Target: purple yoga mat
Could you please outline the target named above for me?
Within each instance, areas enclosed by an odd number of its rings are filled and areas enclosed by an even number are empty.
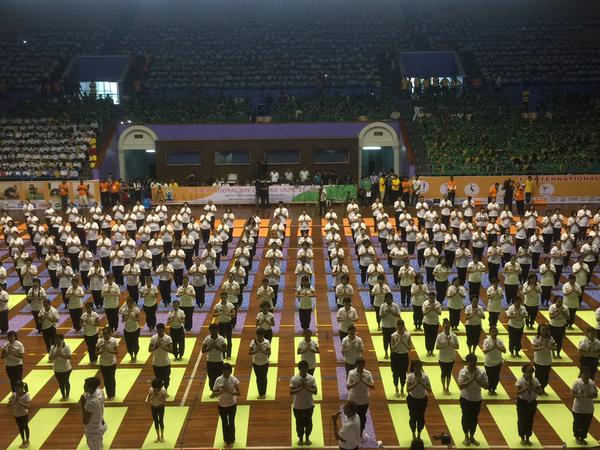
[[[58,329],[62,325],[69,319],[70,319],[70,315],[68,314],[59,314],[59,320],[56,324],[56,328]],[[28,335],[29,336],[38,336],[37,330],[33,329]],[[33,320],[33,318],[31,315],[31,320]],[[82,335],[82,332],[78,333]]]
[[[334,336],[333,336],[335,355],[336,353],[336,358],[338,363],[344,363],[344,360],[343,355],[341,351],[341,340],[338,335]]]
[[[246,318],[247,313],[245,312],[238,312],[237,317],[237,322],[235,327],[232,334],[239,335],[243,332],[244,325]]]
[[[27,315],[19,314],[10,319],[9,322],[9,330],[15,331],[19,331],[20,329],[24,327],[28,324],[33,321],[33,319],[32,315]]]
[[[363,437],[364,438],[361,442],[360,448],[379,448],[370,412],[368,410],[367,415],[367,420],[365,426]],[[348,393],[346,385],[346,372],[344,367],[336,367],[336,373],[340,400],[346,400],[348,396]]]

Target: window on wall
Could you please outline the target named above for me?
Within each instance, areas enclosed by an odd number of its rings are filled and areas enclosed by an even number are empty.
[[[344,164],[349,162],[349,153],[348,149],[315,149],[314,152],[314,157],[313,159],[315,164]]]
[[[215,165],[247,165],[251,164],[251,155],[249,151],[216,151],[215,154]]]
[[[300,154],[299,150],[271,150],[266,152],[266,162],[269,164],[300,164]]]
[[[197,152],[173,151],[166,151],[166,166],[178,166],[197,165],[201,165],[201,154]]]

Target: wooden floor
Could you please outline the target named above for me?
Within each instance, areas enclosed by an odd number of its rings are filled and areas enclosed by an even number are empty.
[[[259,241],[253,272],[256,277],[250,290],[245,293],[244,306],[241,310],[239,333],[234,336],[242,339],[235,372],[241,383],[240,405],[249,405],[249,428],[245,445],[249,448],[290,448],[296,440],[293,432],[288,384],[294,372],[295,349],[294,338],[300,334],[295,325],[296,313],[294,296],[297,233],[296,218],[301,211],[295,207],[284,254],[286,258],[285,287],[279,297],[278,306],[280,315],[278,363],[271,366],[271,372],[277,368],[276,399],[271,401],[246,400],[251,373],[251,359],[246,350],[255,333],[254,318],[258,311],[255,296],[266,262],[261,256],[264,252],[264,238]],[[173,424],[172,419],[176,413],[168,410],[165,420],[167,427],[180,428],[176,448],[213,448],[215,441],[220,442],[221,431],[217,428],[218,417],[216,403],[201,401],[202,393],[206,380],[205,361],[200,352],[200,342],[207,333],[211,315],[204,314],[195,318],[202,323],[196,344],[191,355],[178,391],[171,391],[171,406],[188,408],[184,422]],[[334,332],[328,297],[333,288],[327,281],[328,263],[324,260],[323,240],[318,212],[308,210],[313,218],[312,236],[314,241],[317,331],[321,348],[320,367],[322,378],[323,398],[320,402],[325,447],[337,447],[330,425],[330,416],[337,411],[341,403],[339,384],[344,384],[334,344],[339,338]],[[359,312],[358,335],[362,337],[366,350],[367,367],[374,375],[376,388],[372,395],[370,410],[373,426],[372,436],[365,441],[365,447],[377,447],[378,440],[387,448],[396,448],[409,442],[410,432],[403,413],[406,409],[404,400],[386,400],[380,374],[390,363],[377,363],[373,341],[374,334],[369,333],[363,302],[356,294],[353,304]],[[124,383],[119,371],[134,368],[142,369],[124,401],[107,407],[126,407],[127,411],[110,448],[131,449],[142,448],[148,432],[153,433],[149,404],[143,402],[152,378],[151,361],[139,365],[120,364],[117,371],[117,391]],[[41,408],[52,408],[60,420],[41,448],[62,449],[76,449],[83,435],[79,406],[75,404],[49,404],[57,389],[57,384],[52,377],[33,398],[30,422]],[[480,416],[480,426],[489,448],[509,448],[503,436],[503,429],[517,427],[513,418],[514,402],[508,399],[486,401]],[[458,400],[437,399],[430,395],[426,418],[428,431],[435,447],[441,444],[432,437],[449,430],[458,443],[463,439],[459,427],[447,425],[454,419],[461,419],[453,412],[441,412],[450,405],[449,411],[458,411]],[[32,333],[32,321],[28,321],[18,333],[26,348],[25,374],[42,370],[37,364],[44,356],[43,339]],[[571,423],[569,386],[552,371],[550,384],[560,398],[551,404],[565,404],[564,413],[552,416],[552,423]],[[563,441],[543,414],[537,413],[534,431],[544,448],[563,448]],[[18,432],[9,408],[0,408],[0,422],[3,426],[0,435],[0,448],[8,448]],[[501,383],[511,399],[515,398],[515,377],[510,369],[522,363],[503,364]],[[599,279],[596,273],[584,301],[593,309],[597,304]],[[73,361],[74,371],[91,368],[78,364],[86,360],[84,343],[76,349]],[[23,301],[10,310],[11,323],[23,323],[21,310],[27,303]],[[565,338],[565,353],[576,361],[576,346]],[[493,418],[489,410],[491,405],[505,405],[510,413],[497,413]],[[0,399],[10,392],[6,377],[1,375]],[[11,293],[18,293],[18,279],[12,271],[9,283]],[[600,439],[600,422],[595,418],[591,428],[591,435]],[[351,264],[351,283],[357,288],[361,287]],[[207,303],[216,302],[218,290],[207,293]],[[51,426],[49,421],[31,429],[33,434]],[[73,385],[71,397],[79,398],[82,386]],[[70,329],[70,319],[61,324],[60,332],[67,333]],[[354,256],[353,249],[343,237],[346,254]],[[523,338],[527,356],[532,357],[528,340]],[[588,325],[579,317],[576,323],[583,331]],[[232,259],[222,262],[221,273],[225,272]],[[123,341],[120,346],[119,361],[126,354]],[[50,286],[46,271],[42,276],[45,287]],[[238,440],[243,428],[238,413]],[[262,210],[261,217],[271,217],[271,210]],[[454,368],[455,377],[462,366],[459,361]],[[413,323],[409,312],[404,314],[407,323]],[[340,228],[343,213],[340,207],[338,212]],[[245,210],[235,210],[239,217],[243,217]],[[575,366],[563,361],[560,366]],[[57,293],[50,288],[49,293],[54,297]],[[61,303],[58,295],[53,305]],[[64,407],[67,413],[60,419]],[[417,357],[413,350],[411,358]],[[540,316],[540,322],[547,321]]]

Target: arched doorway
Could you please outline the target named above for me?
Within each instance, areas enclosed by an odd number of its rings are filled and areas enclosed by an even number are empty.
[[[359,134],[359,153],[358,178],[368,175],[372,173],[386,172],[392,169],[398,174],[400,174],[401,152],[401,148],[398,136],[395,130],[388,124],[381,122],[374,122],[364,127]]]
[[[118,147],[119,155],[120,178],[126,180],[147,178],[148,177],[156,177],[156,168],[155,143],[157,137],[153,130],[147,127],[135,125],[127,128],[120,134]]]

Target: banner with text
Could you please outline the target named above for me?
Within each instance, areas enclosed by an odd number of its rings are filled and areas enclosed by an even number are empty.
[[[548,175],[532,176],[534,184],[533,198],[549,203],[600,203],[600,175],[596,174],[583,175]],[[503,200],[502,183],[509,178],[524,185],[528,176],[516,175],[506,176],[457,176],[453,179],[457,183],[456,199],[464,199],[470,195],[477,201],[486,201],[490,187],[499,182],[501,188],[498,194],[498,200],[501,204]],[[427,198],[440,198],[447,193],[447,187],[448,177],[436,177],[424,176],[420,178],[422,185],[421,193]]]
[[[254,186],[199,186],[197,187],[173,187],[166,190],[154,188],[152,199],[155,202],[161,199],[178,203],[187,202],[191,204],[204,204],[211,200],[217,204],[251,204],[256,203],[256,191]],[[300,186],[284,185],[269,186],[269,203],[276,203],[280,201],[286,203],[306,203],[317,202],[319,198],[319,186],[313,185]],[[328,200],[334,202],[344,202],[349,198],[356,197],[356,185],[332,185],[324,187]]]
[[[24,201],[29,199],[38,209],[45,208],[50,202],[55,206],[60,206],[60,198],[58,194],[58,188],[61,181],[54,180],[52,181],[0,181],[0,207],[6,209],[21,209]],[[88,203],[99,201],[100,196],[98,180],[84,180],[84,184],[88,185]],[[79,205],[77,188],[80,181],[68,181],[70,189],[70,200]]]

